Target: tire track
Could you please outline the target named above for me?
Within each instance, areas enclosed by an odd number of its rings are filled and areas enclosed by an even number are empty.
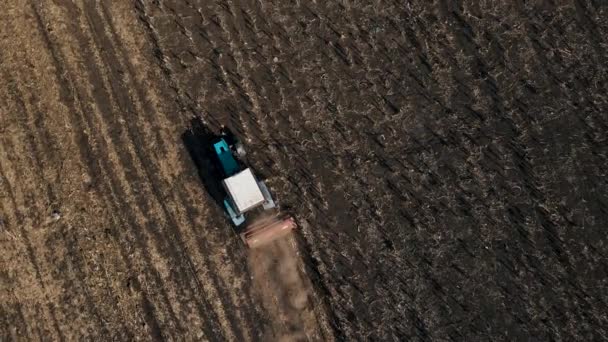
[[[32,339],[29,329],[30,327],[27,323],[26,317],[25,317],[21,303],[17,299],[13,304],[7,308],[9,312],[13,310],[13,314],[8,313],[6,316],[11,322],[10,328],[5,331],[11,331],[16,336],[22,337],[24,336],[28,339]],[[9,296],[15,297],[13,292],[9,290]],[[1,307],[5,307],[3,303]]]
[[[126,184],[129,178],[138,179],[136,170],[135,173],[133,167],[136,165],[133,158],[127,151],[120,153],[124,150],[118,148],[117,146],[124,146],[126,145],[116,143],[122,138],[115,136],[118,135],[123,135],[119,133],[114,135],[110,134],[110,136],[106,138],[102,138],[102,141],[108,141],[115,147],[111,148],[117,153],[120,168],[128,171],[124,176],[125,180],[121,183]],[[106,103],[108,104],[106,108],[101,110],[102,112],[103,118],[99,118],[100,122],[113,122],[107,114],[108,113],[112,113],[119,114],[112,110],[109,106],[110,103],[116,103],[112,101],[123,101],[122,105],[126,99],[118,100],[117,92],[124,91],[124,89],[115,90],[116,84],[110,87],[110,94],[104,91],[92,95],[96,97],[95,103],[102,104]],[[139,208],[139,216],[142,217],[143,213],[147,213],[152,212],[150,203],[139,196],[133,196]],[[101,71],[96,71],[96,74],[89,74],[89,77],[95,77],[91,79],[91,84],[99,83],[104,84],[102,80],[96,81],[96,79],[104,79],[101,76]],[[126,146],[132,146],[137,143],[141,144],[142,141],[134,142],[131,137],[131,133],[127,128],[127,141]],[[161,239],[157,237],[155,240],[157,245],[158,246],[166,251],[167,248],[162,246]],[[174,312],[173,315],[172,323],[179,327],[179,324]],[[102,129],[102,132],[111,132],[111,126],[105,126],[108,128]],[[155,228],[148,224],[148,231],[154,232]],[[114,64],[109,64],[106,60],[105,65],[119,65],[116,60]],[[134,112],[131,107],[126,110],[130,113]],[[185,306],[185,302],[179,300],[181,306]],[[124,108],[119,102],[119,108]],[[170,306],[168,299],[165,303]],[[163,283],[159,278],[159,284]],[[182,291],[180,296],[185,295]],[[84,37],[78,40],[83,41]],[[132,186],[127,186],[127,188],[132,188]],[[88,63],[91,65],[96,65],[92,63]],[[86,47],[84,51],[88,51]],[[107,74],[111,77],[111,73]],[[136,219],[134,222],[140,221]],[[136,225],[131,226],[136,228]],[[100,69],[93,69],[96,70],[102,70]],[[131,194],[135,194],[132,191]]]
[[[46,191],[51,203],[56,202],[55,196],[52,191],[50,184],[43,178],[44,170],[41,161],[41,154],[38,147],[35,145],[33,136],[27,132],[36,131],[36,129],[32,129],[25,122],[20,122],[22,133],[26,136],[28,149],[34,152],[33,158],[29,166],[25,170],[35,170],[34,172],[38,177],[38,181]],[[99,324],[103,333],[109,335],[105,322],[100,315],[99,311],[96,306],[91,300],[90,296],[86,295],[86,287],[83,287],[84,297],[87,302],[87,308],[91,308],[90,315],[96,318],[96,323]],[[23,113],[27,116],[29,111],[26,107],[23,95],[19,89],[15,88],[16,96],[13,100],[17,103]],[[44,208],[39,208],[37,205],[31,216],[35,217],[34,225],[40,225],[40,219],[36,213],[45,212]],[[70,247],[73,246],[64,239],[61,239],[68,250],[68,255],[74,255],[74,249]],[[75,288],[74,284],[67,277],[63,280],[67,285],[64,286],[70,288]],[[32,248],[28,247],[30,251],[32,262],[35,262],[36,258]],[[28,234],[24,229],[23,232],[28,245],[32,245],[29,241]],[[65,231],[60,224],[60,235],[65,235]],[[39,266],[35,263],[36,272],[40,274]],[[9,77],[5,74],[5,78],[11,82]],[[74,261],[78,263],[78,257]],[[82,265],[77,266],[81,270]],[[36,185],[35,181],[30,182]],[[84,275],[84,271],[80,270],[80,271]],[[47,262],[43,259],[43,263]],[[23,162],[19,164],[25,164]],[[75,275],[79,275],[77,272]]]
[[[44,179],[45,169],[43,166],[42,155],[55,155],[50,149],[40,152],[40,147],[43,144],[35,144],[34,140],[34,136],[45,138],[49,138],[49,131],[41,130],[34,127],[29,127],[23,120],[19,120],[23,133],[28,139],[29,150],[34,151],[35,161],[32,163],[33,169],[38,168],[36,174],[39,176],[40,184],[44,184],[47,191],[47,197],[50,198],[50,207],[57,207],[58,201],[51,187],[50,183]],[[62,241],[67,248],[68,254],[74,256],[72,259],[76,264],[79,278],[87,279],[85,264],[85,259],[76,252],[77,242],[71,243],[64,238],[66,231],[63,225],[59,225],[59,236],[58,240]],[[92,315],[96,317],[101,327],[105,334],[110,334],[106,327],[107,318],[102,317],[100,311],[97,306],[91,299],[86,286],[83,288],[85,299],[87,302],[87,306],[92,308]],[[16,97],[13,102],[18,104],[22,112],[28,114],[33,111],[25,103],[36,103],[35,98],[26,101],[26,98],[19,88],[15,86],[14,90]],[[68,284],[66,287],[73,288],[75,283],[65,277],[64,281]],[[5,76],[11,85],[14,81],[10,77]],[[18,70],[16,75],[25,79]],[[37,115],[41,115],[40,111],[36,109]],[[36,121],[29,115],[31,121]],[[32,84],[29,81],[24,84]],[[109,288],[109,284],[106,284],[106,288]]]
[[[28,232],[25,227],[27,225],[31,226],[33,221],[31,217],[36,216],[37,206],[34,208],[33,213],[27,212],[21,212],[20,207],[32,202],[30,197],[22,194],[31,192],[17,187],[16,191],[21,194],[19,199],[16,197],[10,182],[5,173],[4,169],[7,165],[4,163],[0,163],[0,175],[6,188],[5,191],[9,196],[13,209],[10,211],[16,214],[14,218],[16,225],[20,229],[16,233],[23,237],[23,243],[31,264],[34,269],[37,280],[43,291],[47,303],[50,303],[50,312],[55,326],[57,326],[55,314],[48,297],[45,284],[42,278],[38,259],[34,253]],[[24,156],[27,160],[31,159],[24,153],[18,153],[14,149],[14,144],[7,139],[3,139],[2,145],[5,150],[4,162],[9,161],[13,167],[9,167],[12,171],[13,178],[28,175],[28,170],[35,169],[35,161],[30,161],[31,166],[24,169],[14,167],[18,163],[13,156]],[[23,104],[20,97],[15,100],[18,105]],[[61,331],[57,329],[58,335],[61,336]],[[21,109],[25,112],[25,107]],[[30,139],[27,143],[32,143]],[[21,206],[17,202],[22,202]],[[13,87],[12,91],[16,91]],[[31,184],[35,182],[27,182]],[[27,136],[27,133],[23,133]]]
[[[163,210],[164,214],[168,217],[170,217],[170,215],[167,208],[163,205]],[[136,93],[139,97],[139,101],[143,102],[143,95],[141,95],[141,92]],[[130,70],[130,74],[133,74],[131,65],[127,63],[127,69]],[[183,200],[184,196],[178,194],[176,200],[180,200],[179,199]],[[157,197],[159,202],[163,200],[164,198],[166,201],[167,197],[165,195],[163,199],[159,198],[159,195],[157,193]],[[123,61],[124,60],[126,60],[124,51],[121,51]],[[210,312],[214,312],[208,306],[205,310],[205,311]],[[104,9],[104,15],[106,15],[106,21],[107,19],[107,11],[104,6],[103,11]],[[190,269],[192,269],[192,263],[193,262],[189,261],[188,262]],[[152,123],[153,122],[154,118],[150,117],[149,119]],[[136,89],[140,89],[140,87],[136,85],[135,87]],[[204,291],[200,285],[199,283],[199,286],[200,290]],[[183,242],[180,238],[180,242],[183,247]],[[150,110],[148,111],[145,112],[151,113],[152,111]],[[132,81],[135,77],[131,77]],[[157,172],[160,170],[156,170],[153,172]],[[114,37],[117,37],[115,35],[114,33]],[[116,38],[114,39],[117,40]]]
[[[91,178],[95,175],[100,175],[102,167],[100,167],[99,160],[105,163],[105,159],[95,158],[96,153],[92,153],[90,149],[92,147],[87,141],[88,140],[83,134],[76,140],[86,142],[77,145],[81,147],[81,160],[88,161],[88,167]],[[55,49],[49,37],[45,38],[46,43],[54,57],[55,63],[57,70],[63,70],[59,74],[64,76],[66,83],[74,90],[68,72],[63,69],[58,61],[66,59],[61,56],[59,50]],[[81,100],[82,96],[75,90],[72,98],[67,97],[63,100],[73,109],[71,113],[84,112],[76,108],[81,106]],[[92,127],[91,121],[85,116],[72,116],[73,120],[78,126],[83,127],[83,121],[86,121],[86,126]],[[46,32],[42,19],[39,12],[36,7],[32,7],[42,32]],[[164,293],[164,304],[170,308],[168,298],[166,293]],[[110,181],[110,189],[115,189],[119,188],[114,181]],[[130,218],[131,222],[130,227],[138,227],[134,223],[136,219]],[[174,317],[172,321],[176,322],[175,315],[169,308],[168,312]],[[156,272],[156,282],[160,284],[160,279]],[[149,325],[154,326],[158,326],[155,320]],[[83,147],[87,147],[90,151],[82,151]],[[94,184],[98,184],[98,180],[93,178]],[[139,239],[134,239],[134,241],[142,241],[141,235]],[[110,169],[106,164],[102,169]],[[147,258],[147,263],[150,264],[149,254]],[[82,128],[77,131],[84,132]],[[107,202],[110,203],[122,203],[120,202]],[[116,190],[111,190],[112,194]],[[87,131],[91,131],[88,127]],[[143,249],[140,244],[141,251]],[[124,195],[120,197],[124,198]]]
[[[39,23],[39,27],[42,27],[41,20],[39,16],[36,14],[39,12],[35,11],[34,12],[36,15],[37,22]],[[57,66],[61,65],[57,62],[57,56],[56,58],[54,54],[53,58],[55,62],[55,65]],[[49,41],[47,36],[45,34],[47,44],[50,44],[50,41]],[[88,145],[82,144],[78,144],[82,147],[86,147]],[[60,75],[65,75],[65,73],[57,73]],[[84,157],[81,159],[85,160],[88,158]],[[42,31],[44,35],[45,30],[41,30],[41,33]],[[48,50],[53,51],[52,47]],[[85,156],[90,154],[88,154],[88,153],[84,153]],[[59,70],[59,68],[56,69]]]
[[[65,340],[64,336],[61,330],[60,330],[55,307],[53,303],[50,299],[43,279],[40,271],[39,264],[35,255],[28,233],[25,229],[25,224],[24,215],[20,212],[18,204],[17,205],[18,200],[5,173],[4,169],[6,166],[3,162],[10,161],[12,166],[14,165],[14,161],[8,158],[0,159],[0,175],[6,191],[9,195],[13,209],[11,212],[15,212],[15,225],[19,228],[18,232],[23,238],[22,244],[24,245],[28,260],[34,269],[36,280],[40,286],[45,300],[45,306],[49,312],[51,323],[60,340]],[[2,144],[3,148],[12,147],[5,139]],[[12,154],[6,153],[7,156]],[[5,209],[4,203],[2,206]]]

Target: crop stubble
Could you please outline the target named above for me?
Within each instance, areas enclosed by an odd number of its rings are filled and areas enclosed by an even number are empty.
[[[607,9],[599,2],[557,2],[541,5],[512,2],[359,2],[212,1],[8,2],[0,15],[0,236],[2,247],[0,332],[6,337],[68,339],[89,337],[239,340],[306,336],[310,339],[443,340],[606,339],[606,240],[607,212],[606,141],[608,105],[606,101]],[[250,159],[302,225],[294,243],[289,239],[254,257],[242,249],[218,207],[206,196],[180,138],[195,115],[214,129],[225,123],[247,142]],[[305,307],[289,301],[305,292]],[[57,222],[49,218],[54,209],[62,214]]]

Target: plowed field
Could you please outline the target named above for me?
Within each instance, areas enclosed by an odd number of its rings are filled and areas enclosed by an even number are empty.
[[[29,340],[389,341],[415,340],[460,341],[595,341],[608,339],[608,23],[608,7],[604,1],[397,1],[137,0],[133,1],[53,0],[5,0],[0,6],[0,340]],[[300,223],[296,233],[261,250],[246,251],[201,177],[193,135],[202,127],[216,131],[224,124],[245,142],[249,158],[285,209]]]

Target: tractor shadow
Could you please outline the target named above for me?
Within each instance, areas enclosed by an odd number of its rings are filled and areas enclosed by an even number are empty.
[[[197,169],[200,180],[208,194],[223,211],[224,207],[223,202],[227,195],[221,183],[223,177],[222,173],[217,166],[217,158],[213,149],[213,142],[221,136],[215,133],[199,118],[193,118],[190,123],[190,128],[181,135],[182,141]]]

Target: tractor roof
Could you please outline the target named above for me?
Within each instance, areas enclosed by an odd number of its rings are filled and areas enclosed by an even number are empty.
[[[223,180],[224,185],[238,211],[242,213],[263,203],[265,199],[254,176],[250,168],[246,168],[246,169],[234,175]]]

